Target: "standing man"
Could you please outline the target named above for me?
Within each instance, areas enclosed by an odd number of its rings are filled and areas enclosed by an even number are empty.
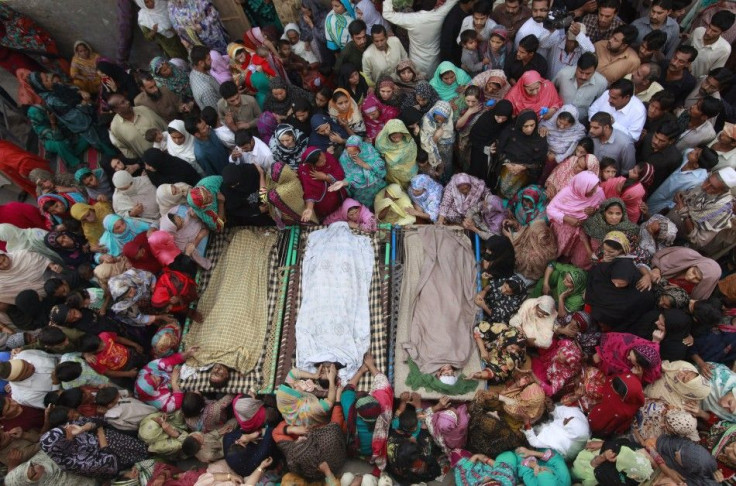
[[[672,0],[653,0],[649,12],[648,16],[644,16],[635,20],[631,25],[636,28],[638,32],[638,36],[636,40],[637,44],[641,43],[645,35],[654,30],[661,30],[667,34],[667,40],[664,50],[665,58],[670,59],[673,55],[680,41],[680,29],[677,21],[670,17],[673,3]]]
[[[627,25],[622,25],[616,29],[611,37],[607,40],[601,40],[595,43],[595,51],[599,61],[597,70],[607,79],[610,84],[622,78],[627,74],[633,73],[640,66],[640,60],[638,54],[629,46],[635,41],[637,33],[634,27]]]
[[[698,52],[694,47],[687,45],[680,45],[669,62],[664,62],[660,65],[663,71],[659,81],[663,88],[671,92],[675,98],[675,106],[681,106],[688,95],[695,87],[697,83],[696,79],[690,72],[689,68],[691,64],[698,56]]]
[[[127,158],[140,158],[146,150],[152,147],[152,142],[146,141],[145,134],[149,129],[154,128],[162,132],[166,130],[167,125],[162,118],[146,106],[139,106],[133,107],[128,99],[119,94],[112,94],[108,100],[108,104],[115,115],[110,126],[110,132],[113,137],[114,144]]]
[[[219,98],[219,83],[209,73],[211,66],[211,58],[208,47],[202,46],[194,46],[191,51],[190,56],[192,68],[189,78],[194,100],[201,111],[208,105],[216,109]]]
[[[681,166],[682,154],[674,145],[680,130],[676,122],[665,122],[655,130],[647,134],[643,139],[637,155],[637,160],[641,162],[649,162],[654,168],[654,176],[650,187],[649,188],[650,193],[654,191],[675,171]]]
[[[611,85],[608,91],[604,93],[591,105],[589,112],[594,114],[602,111],[611,114],[615,121],[614,127],[626,132],[636,141],[638,141],[647,118],[647,110],[639,99],[633,96],[634,86],[630,80],[620,79]]]
[[[626,133],[613,127],[613,118],[610,114],[603,112],[592,114],[590,121],[589,135],[593,139],[595,156],[601,161],[604,157],[609,157],[616,161],[616,167],[619,174],[627,174],[629,170],[636,165],[636,157],[634,140]]]
[[[362,71],[362,57],[370,42],[367,32],[367,26],[363,20],[357,19],[349,24],[348,29],[351,39],[339,54],[335,63],[334,71],[339,74],[343,64],[350,64],[360,71]]]
[[[395,73],[396,68],[400,61],[409,58],[403,46],[397,37],[389,37],[385,28],[381,23],[373,25],[371,32],[372,43],[364,52],[362,61],[363,67],[363,73],[374,85],[382,75],[391,75]]]
[[[443,5],[438,7],[436,0],[421,0],[421,11],[409,13],[394,12],[393,0],[385,0],[383,6],[383,16],[385,20],[405,29],[408,31],[410,46],[409,56],[419,71],[431,76],[439,63],[440,51],[440,34],[445,17],[459,0],[447,0]],[[453,43],[456,37],[451,37]]]
[[[612,36],[615,29],[625,23],[618,17],[618,13],[620,6],[620,0],[603,0],[598,3],[598,9],[597,13],[591,13],[584,16],[581,23],[586,27],[586,32],[592,43],[595,43],[601,40],[607,40]]]
[[[595,54],[587,52],[581,55],[576,65],[563,68],[554,78],[553,83],[564,103],[574,105],[578,110],[580,120],[588,120],[589,106],[606,91],[608,83],[604,76],[596,71],[598,60]]]
[[[540,43],[540,47],[537,52],[543,57],[547,59],[549,47],[553,44],[552,34],[555,30],[550,30],[545,27],[543,23],[549,12],[549,4],[548,0],[532,0],[532,17],[525,22],[519,29],[515,38],[515,47],[517,50],[521,40],[528,35],[533,35],[539,39]]]
[[[689,148],[694,148],[701,144],[706,144],[712,142],[716,137],[715,129],[709,120],[717,117],[723,109],[722,101],[711,96],[707,96],[688,109],[682,112],[678,119],[679,127],[684,127],[684,131],[679,135],[676,145],[679,151],[683,151]]]
[[[491,19],[498,24],[504,26],[507,30],[509,39],[514,39],[519,29],[532,15],[530,8],[518,0],[505,0],[502,4],[498,5],[492,12]]]
[[[699,27],[694,29],[690,38],[690,44],[697,50],[698,55],[691,65],[691,72],[696,78],[705,75],[712,69],[724,66],[730,55],[732,49],[730,43],[722,37],[722,33],[730,29],[734,24],[736,16],[733,12],[723,10],[714,14],[709,24],[705,27]]]
[[[462,49],[456,41],[457,36],[461,33],[461,26],[465,17],[471,14],[476,0],[460,0],[452,8],[444,19],[440,35],[440,59],[443,61],[451,61],[455,66],[460,66],[461,62]]]

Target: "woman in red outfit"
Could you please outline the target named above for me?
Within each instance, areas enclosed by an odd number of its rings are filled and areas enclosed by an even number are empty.
[[[16,185],[33,196],[37,196],[35,184],[31,182],[28,178],[29,173],[34,169],[39,168],[51,172],[50,162],[36,155],[22,149],[11,142],[0,140],[0,171]]]

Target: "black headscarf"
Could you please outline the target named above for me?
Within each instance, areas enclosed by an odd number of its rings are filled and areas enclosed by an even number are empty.
[[[312,114],[312,104],[307,100],[303,98],[297,98],[292,105],[292,114],[287,118],[286,122],[302,132],[304,134],[308,136],[311,134],[312,129],[310,121]],[[295,114],[298,111],[306,111],[308,115],[307,119],[303,122],[298,120]]]
[[[260,209],[260,201],[259,197],[260,179],[258,171],[253,164],[227,164],[222,173],[223,182],[220,189],[225,199],[226,220],[229,226],[269,226],[275,224],[268,214],[263,214]]]
[[[646,339],[651,340],[653,332],[657,329],[655,322],[659,319],[660,314],[664,314],[665,324],[665,334],[664,338],[660,343],[660,355],[663,360],[677,361],[686,359],[688,348],[682,342],[690,333],[693,322],[689,314],[679,309],[654,309],[644,314],[635,325],[630,327],[629,332]]]
[[[267,111],[276,114],[284,116],[288,113],[296,99],[301,98],[309,100],[313,100],[313,95],[301,88],[290,84],[286,81],[279,77],[275,77],[269,81],[269,92],[263,106],[263,112]],[[286,91],[286,97],[282,100],[277,100],[271,92],[275,89],[282,89]]]
[[[338,88],[343,88],[348,92],[356,103],[358,103],[367,96],[369,88],[365,79],[360,73],[360,70],[350,63],[344,63],[341,67],[337,80]],[[352,89],[349,80],[350,76],[357,71],[359,75],[359,81],[354,92]]]
[[[9,311],[9,315],[17,328],[24,330],[31,330],[40,329],[48,325],[51,302],[47,299],[41,299],[36,291],[31,289],[22,291],[16,296],[14,313]]]
[[[104,171],[108,181],[112,181],[115,171],[111,165],[113,159],[118,159],[127,167],[136,164],[140,164],[141,167],[132,174],[135,177],[140,176],[143,172],[143,165],[139,159],[130,159],[119,153],[112,156],[102,153],[100,160],[99,165]]]
[[[126,97],[132,103],[140,91],[134,77],[128,73],[120,66],[109,61],[102,60],[97,62],[96,66],[98,70],[114,80],[117,88],[116,92],[110,90],[102,83],[103,98],[107,99],[111,94],[120,94]]]
[[[493,278],[508,278],[512,276],[514,272],[515,260],[515,250],[512,243],[509,238],[503,235],[492,235],[489,239],[484,242],[482,258],[490,263],[490,268],[486,272],[492,275]]]
[[[653,291],[637,291],[636,284],[641,274],[630,257],[615,258],[612,262],[603,262],[596,265],[589,271],[585,298],[585,302],[591,306],[591,316],[594,321],[605,325],[615,331],[625,331],[638,321],[642,315],[653,308],[655,304]],[[624,280],[629,284],[625,287],[619,288],[613,284],[612,279],[619,279]]]
[[[77,106],[82,100],[81,96],[78,90],[62,83],[54,83],[51,90],[46,89],[41,80],[41,72],[34,72],[29,75],[28,80],[30,85],[35,92],[45,101],[50,98],[54,98],[53,108],[56,114],[62,115]],[[62,108],[62,105],[66,105],[66,108]]]
[[[535,112],[531,110],[524,110],[517,117],[512,128],[507,127],[498,139],[498,144],[497,153],[502,160],[506,160],[513,163],[521,164],[533,169],[541,169],[547,156],[548,151],[548,147],[546,138],[539,135],[538,131],[538,118]],[[531,135],[524,134],[522,130],[523,125],[530,120],[537,122],[535,129]],[[534,175],[530,174],[533,180]]]
[[[157,187],[163,184],[173,184],[179,182],[183,182],[195,187],[201,178],[194,168],[190,164],[179,158],[171,155],[158,149],[150,148],[145,151],[142,158],[145,164],[152,167],[155,171],[147,171],[150,181]]]
[[[468,173],[485,181],[488,175],[488,156],[484,151],[485,147],[490,145],[497,140],[500,134],[512,123],[513,106],[509,100],[499,100],[493,108],[482,113],[471,129],[469,134],[469,138],[471,146],[471,161]],[[504,116],[508,117],[506,121],[500,124],[496,121],[495,116]]]

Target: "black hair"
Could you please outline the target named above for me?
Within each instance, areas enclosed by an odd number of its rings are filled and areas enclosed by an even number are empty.
[[[191,116],[184,120],[185,124],[185,128],[188,133],[195,136],[198,132],[198,125],[201,120],[199,117]]]
[[[704,97],[701,101],[700,110],[703,114],[709,118],[717,117],[721,112],[723,108],[723,103],[721,100],[709,95]]]
[[[471,41],[477,41],[478,37],[477,32],[473,29],[467,29],[463,31],[462,31],[460,35],[460,39],[461,45],[464,45]]]
[[[235,131],[234,137],[235,145],[239,147],[248,144],[252,142],[253,138],[252,134],[246,129],[239,129]]]
[[[523,47],[527,52],[532,52],[536,53],[539,48],[540,43],[538,38],[534,35],[530,34],[522,38],[519,42],[519,47]]]
[[[662,110],[666,112],[671,111],[675,104],[675,99],[674,94],[670,91],[666,90],[662,90],[654,94],[650,99],[650,104],[655,101],[659,103]]]
[[[46,201],[43,205],[42,209],[47,212],[57,203],[57,201],[53,199]]]
[[[399,421],[398,428],[402,431],[408,434],[415,432],[418,422],[416,411],[415,407],[411,404],[407,404],[405,409],[398,417]]]
[[[711,328],[719,323],[722,317],[722,313],[719,305],[715,305],[708,301],[699,300],[694,303],[692,313],[692,317],[699,327]]]
[[[204,62],[209,54],[210,50],[208,47],[196,45],[192,47],[190,54],[190,58],[192,66],[197,66],[200,62]]]
[[[405,440],[401,442],[396,450],[396,458],[395,460],[397,468],[402,469],[409,469],[421,455],[418,444],[413,441]]]
[[[656,132],[666,136],[671,140],[675,138],[679,135],[681,131],[676,121],[668,121],[663,123],[657,128]]]
[[[4,408],[6,399],[4,395],[0,395],[0,418],[2,415],[2,409]]]
[[[723,32],[727,31],[733,26],[736,19],[736,14],[730,11],[726,10],[720,10],[714,14],[711,19],[710,24],[718,28]]]
[[[635,349],[633,349],[634,357],[637,364],[646,370],[652,368],[653,364],[648,358]]]
[[[182,453],[185,457],[191,457],[195,455],[199,452],[201,448],[201,444],[196,438],[190,435],[183,440],[181,449]]]
[[[522,285],[520,281],[515,279],[507,279],[504,283],[508,285],[514,295],[519,295],[522,290]]]
[[[48,326],[41,329],[41,330],[38,336],[38,339],[41,344],[45,346],[53,346],[58,345],[64,342],[67,337],[64,333],[59,327],[53,326]]]
[[[733,81],[733,74],[728,68],[722,67],[718,67],[720,68],[715,68],[708,72],[708,76],[714,78],[719,84],[720,89],[723,90],[723,87],[732,83]]]
[[[279,39],[277,43],[279,48],[285,46],[291,47],[291,43],[289,40],[285,39]]]
[[[61,382],[67,382],[75,380],[81,376],[82,370],[82,366],[79,362],[67,361],[58,364],[55,369],[55,374],[57,379]]]
[[[146,130],[145,135],[144,133],[144,138],[147,142],[151,143],[155,142],[156,137],[160,131],[158,128],[153,127]],[[82,178],[82,182],[84,182],[84,179],[93,175],[92,173],[86,173]]]
[[[576,120],[575,119],[571,113],[565,111],[560,113],[557,118],[568,122],[574,125]]]
[[[88,292],[84,289],[78,289],[71,293],[67,297],[65,303],[67,307],[80,310],[83,306],[83,302],[86,298],[90,298]]]
[[[601,112],[596,113],[591,117],[590,122],[595,122],[603,126],[607,126],[612,127],[614,122],[612,117],[609,113],[601,111]]]
[[[719,159],[718,154],[712,149],[705,144],[701,144],[697,147],[701,149],[700,157],[699,155],[698,159],[698,166],[709,171],[718,163]]]
[[[582,146],[585,150],[587,154],[593,154],[595,150],[594,147],[594,143],[592,139],[588,135],[577,142],[577,146]]]
[[[359,34],[362,32],[367,30],[367,25],[364,21],[360,19],[356,19],[351,22],[348,26],[348,31],[351,37]]]
[[[679,52],[684,53],[690,56],[689,62],[693,61],[697,58],[698,54],[698,53],[697,49],[690,45],[682,44],[681,44],[677,47],[676,52]]]
[[[417,163],[423,163],[428,161],[428,154],[424,149],[418,148],[417,153],[416,159]]]
[[[217,112],[214,107],[209,106],[205,106],[201,111],[201,117],[211,128],[215,128],[218,120],[218,116]]]
[[[239,93],[236,84],[232,81],[229,80],[222,83],[219,88],[219,93],[222,98],[227,99],[232,97]]]
[[[80,341],[80,348],[82,352],[89,352],[93,353],[97,352],[99,347],[102,342],[98,335],[92,334],[85,334]]]
[[[637,28],[633,26],[627,24],[623,24],[617,28],[613,31],[612,35],[619,33],[623,34],[623,44],[629,46],[637,40],[638,34]]]
[[[493,7],[492,3],[486,0],[478,0],[474,5],[472,12],[487,16],[491,16]]]
[[[339,99],[349,96],[343,91],[337,91],[336,89],[336,91],[332,93],[331,97],[332,101],[336,103]]]
[[[307,100],[302,97],[296,98],[292,104],[292,108],[293,112],[301,112],[305,111],[311,114],[311,103]]]
[[[374,24],[371,29],[371,35],[382,34],[387,37],[387,31],[385,27],[382,24],[378,23],[379,24]]]
[[[609,92],[612,90],[619,90],[624,98],[628,97],[632,97],[634,93],[634,86],[632,81],[624,78],[618,80],[611,84],[609,88]]]
[[[598,65],[598,58],[594,53],[590,52],[584,52],[580,57],[577,62],[577,67],[582,70],[586,70],[591,68],[597,69]]]
[[[621,252],[623,251],[623,247],[619,242],[612,240],[604,240],[602,244],[607,245],[617,251]]]
[[[615,9],[618,13],[618,9],[619,11],[621,5],[620,0],[602,0],[598,2],[598,10],[599,10],[603,8],[610,8]]]
[[[672,10],[673,6],[672,4],[672,0],[652,0],[651,5],[651,7],[658,6],[665,10]]]
[[[112,403],[120,394],[117,388],[112,386],[108,386],[99,389],[96,395],[95,400],[96,405],[106,406]]]
[[[51,391],[47,392],[44,396],[43,403],[44,407],[47,407],[49,405],[55,405],[57,404],[59,400],[60,390],[55,390],[57,391]]]
[[[61,406],[54,406],[51,410],[49,414],[48,420],[48,424],[50,428],[56,428],[62,426],[68,422],[68,415],[71,410],[67,407]]]
[[[324,389],[328,389],[330,384],[329,380],[325,378],[319,378],[318,380],[317,378],[317,383],[320,387]]]
[[[646,42],[648,50],[659,51],[665,46],[667,40],[667,34],[661,30],[652,30],[643,37],[642,42]]]
[[[82,404],[83,396],[84,395],[82,389],[78,387],[65,390],[59,395],[56,405],[68,407],[72,409],[76,409]]]
[[[199,416],[202,412],[205,406],[205,400],[200,394],[193,392],[185,392],[182,402],[181,410],[183,414],[186,418],[190,418]]]
[[[613,389],[621,398],[625,398],[628,391],[628,388],[620,377],[616,376],[611,381],[611,385]]]
[[[155,82],[155,80],[150,72],[146,71],[138,71],[137,76],[136,76],[138,83],[138,85],[142,90],[143,86],[143,81],[151,81]]]

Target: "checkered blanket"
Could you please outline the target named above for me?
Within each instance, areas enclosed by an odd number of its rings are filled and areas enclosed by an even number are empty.
[[[208,384],[208,372],[200,372],[182,381],[182,389],[209,392],[244,393],[251,389],[258,391],[270,392],[273,388],[281,329],[281,321],[286,295],[288,274],[283,267],[286,257],[289,238],[292,230],[280,231],[277,240],[268,254],[269,260],[267,290],[268,314],[268,325],[261,353],[252,371],[246,374],[233,372],[227,385],[223,388],[215,390]],[[200,272],[198,282],[201,296],[206,291],[213,273],[235,233],[243,228],[235,228],[213,235],[210,241],[206,255],[213,263],[212,270]],[[275,230],[271,228],[251,228],[252,230],[262,232]]]
[[[367,234],[371,239],[375,259],[369,297],[369,301],[371,320],[371,340],[370,349],[375,359],[376,365],[382,371],[388,371],[389,313],[390,278],[388,268],[385,264],[385,247],[390,239],[390,231],[380,230],[373,234]],[[295,327],[298,311],[301,305],[301,270],[307,238],[312,231],[324,228],[324,226],[302,227],[299,237],[298,258],[295,265],[290,269],[291,272],[281,339],[281,346],[276,377],[276,385],[284,382],[289,371],[294,366],[296,349],[295,336]],[[362,391],[370,391],[371,376],[364,376],[357,388]],[[365,234],[356,231],[356,234]]]

